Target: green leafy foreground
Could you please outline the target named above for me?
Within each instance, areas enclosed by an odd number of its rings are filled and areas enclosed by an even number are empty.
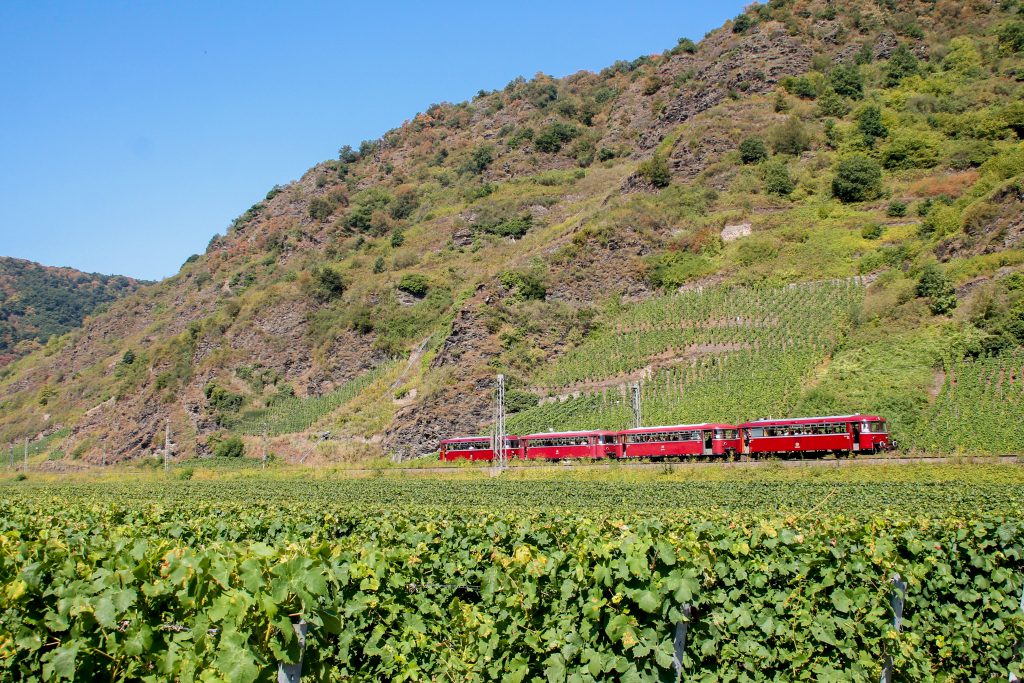
[[[900,680],[1004,680],[1024,631],[1018,607],[1024,542],[1023,487],[980,475],[958,482],[826,481],[581,482],[490,480],[249,481],[4,487],[0,512],[0,667],[6,680],[273,680],[279,662],[293,662],[300,654],[291,624],[302,617],[310,626],[303,668],[304,680],[497,680],[520,681],[675,680],[672,638],[688,604],[692,610],[681,676],[687,680],[877,680],[885,655],[891,655]],[[891,630],[890,579],[897,572],[909,581],[903,632]]]

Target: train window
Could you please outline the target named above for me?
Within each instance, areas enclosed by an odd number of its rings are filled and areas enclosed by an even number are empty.
[[[887,433],[886,425],[885,421],[872,421],[868,422],[864,422],[862,426],[862,431],[868,433],[875,433],[882,434]]]
[[[748,436],[751,438],[758,438],[766,436],[766,430],[763,428],[748,428]]]
[[[728,429],[719,429],[715,431],[715,439],[736,439],[736,430]]]

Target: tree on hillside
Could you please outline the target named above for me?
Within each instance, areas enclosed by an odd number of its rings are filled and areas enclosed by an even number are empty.
[[[829,81],[832,87],[839,95],[853,99],[860,99],[863,95],[863,78],[857,65],[843,65],[841,64],[832,69],[829,75]]]
[[[918,297],[927,298],[929,302],[929,308],[933,314],[939,315],[947,313],[957,306],[957,301],[955,291],[949,279],[935,263],[929,263],[924,266],[919,277],[915,292]]]
[[[739,146],[739,150],[742,162],[745,164],[751,164],[759,162],[767,158],[768,154],[764,140],[756,136],[751,136],[744,139]]]
[[[878,197],[881,193],[881,169],[878,163],[864,155],[854,154],[841,160],[837,166],[832,184],[833,195],[844,203],[864,201]]]
[[[882,121],[880,108],[875,105],[868,105],[861,110],[857,117],[857,126],[862,135],[867,146],[872,147],[877,139],[888,137],[888,130]]]

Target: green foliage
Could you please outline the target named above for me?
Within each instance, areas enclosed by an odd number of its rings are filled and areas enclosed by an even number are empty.
[[[347,286],[345,280],[339,272],[330,266],[320,266],[313,269],[311,273],[314,291],[316,298],[321,301],[329,301],[340,297],[345,291]]]
[[[301,397],[295,396],[288,387],[276,395],[268,398],[266,407],[243,410],[232,422],[232,430],[255,437],[261,435],[265,432],[270,436],[308,431],[318,422],[334,411],[353,400],[369,385],[392,370],[393,363],[385,363],[363,373],[332,391],[319,396]]]
[[[246,400],[243,395],[234,393],[213,382],[206,384],[204,391],[208,406],[215,415],[218,423],[222,425],[230,423],[233,418],[233,414],[240,410]]]
[[[797,116],[790,116],[784,124],[772,128],[769,134],[771,146],[775,153],[797,155],[810,148],[811,136]]]
[[[245,446],[243,441],[238,436],[231,436],[217,442],[213,449],[213,456],[227,458],[239,458],[244,456],[245,452]]]
[[[136,355],[132,349],[127,349],[122,356],[121,364],[125,366],[130,366],[134,363],[136,359]]]
[[[397,230],[391,234],[390,243],[393,248],[399,247],[403,245],[405,241],[404,233]]]
[[[397,286],[398,289],[416,297],[422,297],[426,295],[430,287],[429,281],[427,277],[418,273],[406,273],[401,278]]]
[[[369,231],[373,226],[374,214],[386,212],[395,198],[388,190],[378,187],[372,187],[358,193],[353,197],[351,206],[345,218],[345,225],[350,229],[362,232]]]
[[[671,174],[666,157],[660,154],[656,154],[649,159],[641,163],[638,168],[638,174],[648,182],[658,188],[663,188],[668,186],[671,182]]]
[[[521,271],[505,271],[499,278],[501,283],[506,289],[513,290],[519,294],[523,299],[532,300],[543,300],[547,294],[547,288],[540,274]]]
[[[529,231],[533,223],[533,218],[531,213],[512,214],[504,212],[482,215],[474,222],[473,227],[477,230],[502,237],[521,238]]]
[[[767,158],[768,154],[767,148],[763,139],[756,136],[749,136],[742,141],[739,146],[739,150],[741,159],[744,164],[750,164],[757,163]]]
[[[534,394],[528,392],[516,390],[507,390],[505,396],[505,403],[508,414],[513,414],[535,407],[539,404],[539,397]]]
[[[1012,53],[1019,52],[1024,49],[1024,22],[1020,21],[1012,21],[1004,24],[999,27],[997,31],[998,41],[1000,50],[1005,53]]]
[[[833,68],[829,74],[829,82],[831,86],[838,95],[854,99],[860,99],[863,95],[864,82],[859,68],[854,64],[841,64]]]
[[[672,51],[676,53],[685,53],[692,54],[697,51],[697,46],[692,39],[683,37],[678,39],[678,42],[676,46]]]
[[[754,19],[748,14],[742,13],[733,20],[732,29],[733,33],[743,33],[756,24]]]
[[[462,165],[460,169],[463,173],[478,174],[482,173],[494,160],[494,149],[492,145],[485,144],[477,147],[471,152],[469,159]]]
[[[832,89],[828,89],[817,100],[816,114],[820,117],[843,117],[849,112],[849,108],[842,96],[841,96]]]
[[[559,151],[565,143],[569,142],[579,135],[579,129],[572,125],[557,121],[551,123],[542,130],[534,139],[534,146],[539,152],[554,153]]]
[[[875,141],[880,138],[886,138],[888,135],[888,130],[882,121],[880,108],[875,105],[867,105],[857,115],[857,128],[864,138],[865,144],[870,147],[874,145]]]
[[[920,74],[920,66],[917,59],[905,45],[901,44],[894,51],[887,62],[884,68],[884,82],[887,87],[897,87],[906,77]]]
[[[907,205],[905,202],[898,200],[892,200],[889,204],[886,211],[886,215],[890,217],[903,217],[907,215]]]
[[[882,186],[882,181],[881,169],[877,162],[863,155],[855,154],[841,159],[835,168],[835,176],[832,182],[832,191],[834,196],[841,201],[846,203],[864,201],[876,198],[881,194]]]
[[[861,236],[866,239],[871,240],[876,240],[881,238],[884,230],[882,225],[878,223],[871,223],[863,227],[861,231]]]
[[[385,268],[385,260],[383,255],[379,255],[375,260],[372,269],[372,273],[378,274],[384,272]]]
[[[324,220],[328,218],[334,213],[336,206],[327,199],[319,197],[314,197],[310,202],[308,210],[310,217],[316,220]]]
[[[780,159],[773,159],[762,166],[762,174],[765,185],[765,191],[770,194],[785,197],[789,196],[795,188],[794,184],[790,176],[786,163]]]
[[[783,78],[781,83],[786,90],[792,94],[804,99],[813,99],[817,97],[818,93],[818,83],[813,79],[805,74],[798,76],[791,76]]]
[[[709,273],[710,264],[707,258],[700,255],[682,251],[670,251],[648,259],[647,268],[647,278],[651,285],[657,288],[672,289],[678,288],[691,280]]]
[[[891,170],[919,168],[932,168],[938,164],[940,158],[938,145],[930,136],[916,132],[905,132],[895,136],[882,152],[882,164],[884,168]]]
[[[980,52],[974,40],[967,36],[958,36],[951,39],[948,45],[949,51],[942,62],[943,69],[965,78],[974,78],[980,76],[982,72],[982,60]]]
[[[702,482],[468,481],[381,478],[361,481],[191,482],[187,485],[11,486],[1,501],[0,531],[11,539],[0,558],[0,586],[6,599],[0,629],[6,636],[4,666],[10,672],[38,672],[40,680],[202,679],[244,682],[270,679],[280,665],[301,657],[291,620],[301,618],[310,626],[303,655],[303,678],[364,680],[641,681],[676,680],[673,635],[683,619],[690,625],[681,661],[686,680],[713,680],[724,671],[745,671],[755,655],[758,678],[785,679],[792,671],[827,672],[827,680],[873,680],[888,654],[901,680],[986,680],[1010,667],[1024,631],[1018,605],[1024,536],[1016,487],[975,481],[901,482],[895,498],[890,482],[801,481]],[[911,580],[902,632],[891,629],[891,577],[895,572]],[[516,508],[493,512],[513,500]]]
[[[31,262],[0,256],[0,355],[13,349],[20,342],[31,339],[43,344],[52,337],[61,335],[81,325],[85,317],[100,310],[103,306],[135,291],[141,283],[121,276],[78,273],[44,267]]]
[[[936,315],[941,315],[947,313],[956,307],[957,303],[956,293],[949,279],[945,274],[935,263],[929,262],[922,269],[918,279],[915,291],[918,297],[927,298],[931,312]]]

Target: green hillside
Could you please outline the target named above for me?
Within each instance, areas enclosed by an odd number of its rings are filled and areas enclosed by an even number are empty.
[[[386,455],[403,459],[431,452],[440,437],[487,430],[494,374],[508,375],[516,430],[622,425],[621,384],[642,380],[648,422],[749,418],[767,414],[879,411],[892,419],[897,438],[910,448],[931,451],[999,452],[1024,450],[1020,430],[1006,424],[1020,400],[1020,357],[1024,336],[1024,23],[1018,4],[923,2],[838,4],[787,0],[757,5],[697,43],[685,39],[664,52],[557,79],[539,74],[457,104],[436,104],[385,135],[313,167],[299,180],[271,190],[171,278],[119,301],[87,324],[5,369],[0,377],[0,443],[70,430],[58,451],[86,463],[132,459],[160,449],[169,420],[178,456],[205,452],[234,432],[256,450],[265,428],[274,453],[296,460],[322,432],[332,432],[315,457],[333,459]]]

